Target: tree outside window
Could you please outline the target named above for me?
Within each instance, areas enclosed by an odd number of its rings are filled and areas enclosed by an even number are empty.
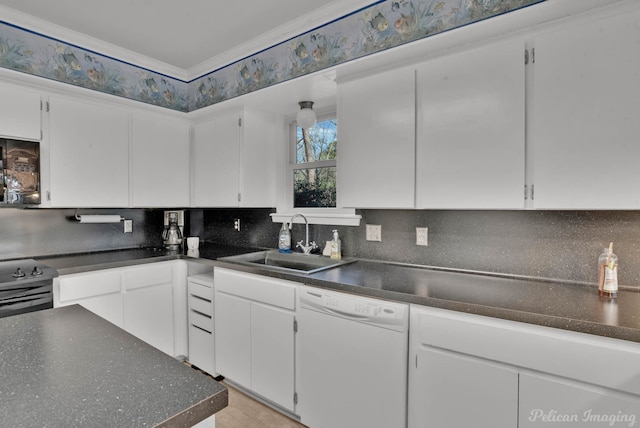
[[[337,147],[337,121],[334,119],[317,122],[312,128],[304,129],[298,126],[296,132],[295,164],[293,169],[294,179],[294,207],[301,208],[336,207],[336,169]]]

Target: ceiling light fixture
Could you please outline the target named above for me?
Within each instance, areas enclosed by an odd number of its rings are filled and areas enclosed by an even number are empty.
[[[316,122],[316,115],[312,108],[314,103],[311,101],[300,101],[299,104],[301,109],[298,113],[296,118],[299,126],[307,129],[312,127]]]

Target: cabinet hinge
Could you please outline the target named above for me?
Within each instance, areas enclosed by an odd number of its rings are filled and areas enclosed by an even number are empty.
[[[528,185],[525,184],[524,187],[524,199],[525,201],[528,200]]]
[[[525,49],[524,57],[525,63],[525,65],[528,65],[530,63],[534,64],[535,62],[535,48],[531,48],[531,49],[530,53],[529,50]]]
[[[297,320],[294,319],[293,324],[293,329],[294,333],[297,333],[298,331],[298,325]]]
[[[241,202],[241,193],[238,193],[237,198],[238,202]]]
[[[298,402],[298,395],[299,394],[295,393],[294,392],[293,399],[294,404],[297,404]]]
[[[46,194],[46,199],[47,201],[51,201],[51,195],[50,191],[47,191]]]
[[[532,183],[531,187],[531,191],[530,194],[532,202],[534,199],[534,186]]]
[[[241,127],[242,127],[242,118],[239,118],[238,121],[238,126]]]

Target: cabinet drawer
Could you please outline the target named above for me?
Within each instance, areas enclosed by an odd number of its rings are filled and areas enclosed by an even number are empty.
[[[213,316],[213,304],[212,300],[204,299],[194,295],[189,295],[189,308],[205,315]]]
[[[192,325],[189,328],[189,361],[194,365],[210,374],[214,375],[214,345],[213,334]]]
[[[131,289],[142,288],[144,287],[169,283],[173,283],[173,263],[155,263],[151,266],[147,266],[138,268],[129,269],[124,272],[125,289]]]
[[[60,301],[62,302],[115,293],[119,293],[121,289],[121,276],[119,272],[113,271],[106,272],[65,276],[59,278],[60,284]]]
[[[188,292],[190,296],[196,296],[199,298],[211,301],[213,300],[213,288],[193,282],[189,279],[188,288]]]
[[[205,330],[210,333],[213,332],[213,318],[191,310],[189,314],[190,324]]]
[[[188,277],[188,281],[196,283],[212,288],[214,283],[214,279],[213,274],[204,273],[204,274],[191,275]]]
[[[215,268],[214,273],[215,285],[216,291],[234,295],[259,302],[291,310],[295,310],[295,291],[298,284],[290,281],[274,279],[269,277],[234,271],[221,268]]]
[[[595,384],[635,394],[640,394],[640,344],[632,342],[553,328],[434,308],[412,305],[411,312],[412,331],[419,331],[414,338],[421,344],[433,346],[508,364]],[[594,370],[594,362],[616,362],[607,366],[606,370]]]

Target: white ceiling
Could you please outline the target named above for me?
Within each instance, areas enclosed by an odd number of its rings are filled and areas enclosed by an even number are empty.
[[[280,42],[370,3],[362,0],[247,0],[243,1],[197,0],[0,0],[0,5],[30,16],[77,32],[183,70],[189,70],[219,57],[218,67]]]

